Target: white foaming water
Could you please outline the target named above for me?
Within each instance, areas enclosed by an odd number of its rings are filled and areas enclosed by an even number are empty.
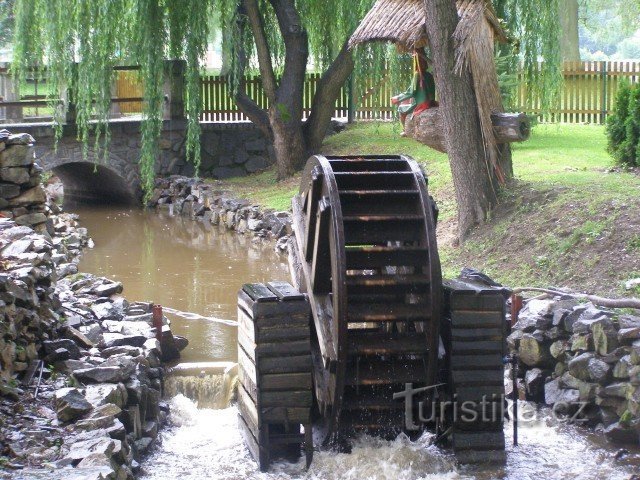
[[[237,364],[230,362],[211,362],[207,363],[188,363],[180,364],[172,369],[165,382],[165,395],[170,398],[180,394],[194,401],[199,408],[206,408],[221,409],[229,406],[234,397],[238,380],[237,373]]]
[[[231,407],[219,410],[197,409],[194,403],[181,394],[171,400],[172,426],[162,434],[162,443],[144,463],[146,474],[142,477],[149,480],[160,480],[180,478],[234,480],[250,478],[269,480],[308,479],[313,480],[353,479],[390,480],[450,480],[464,478],[457,474],[452,461],[435,448],[427,446],[430,437],[425,437],[414,444],[403,436],[391,442],[365,436],[356,441],[351,454],[331,452],[316,452],[310,470],[306,472],[303,458],[298,463],[276,462],[269,473],[260,473],[245,447],[237,425],[237,408]]]
[[[217,410],[197,408],[194,402],[179,394],[171,400],[171,426],[161,434],[161,442],[144,462],[145,473],[142,478],[149,480],[161,480],[181,478],[219,480],[255,479],[260,480],[332,480],[336,479],[355,480],[465,480],[469,479],[550,480],[628,480],[633,473],[638,473],[637,454],[632,454],[623,464],[613,459],[617,448],[604,443],[600,436],[572,426],[559,424],[547,418],[519,429],[520,447],[511,447],[511,425],[506,425],[508,458],[506,466],[483,469],[457,465],[452,455],[430,445],[432,435],[426,434],[416,442],[412,442],[402,435],[392,442],[365,436],[355,440],[351,454],[328,451],[315,452],[312,467],[306,472],[303,458],[296,463],[279,462],[274,464],[269,473],[261,473],[245,447],[237,425],[237,408],[231,407]]]

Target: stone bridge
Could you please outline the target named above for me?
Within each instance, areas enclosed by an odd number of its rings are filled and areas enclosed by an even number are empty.
[[[35,152],[37,161],[44,170],[51,172],[60,178],[64,186],[65,200],[88,203],[111,203],[132,204],[139,203],[142,197],[138,164],[141,144],[140,120],[112,120],[110,124],[111,139],[106,160],[94,151],[91,138],[87,155],[83,155],[83,146],[77,139],[77,132],[74,125],[65,125],[62,137],[55,148],[54,131],[51,125],[25,124],[5,125],[1,127],[16,133],[28,132],[36,139]],[[272,153],[259,130],[249,123],[235,124],[203,124],[201,140],[202,163],[199,175],[203,177],[222,178],[245,175],[265,168],[272,163]],[[160,155],[156,162],[156,176],[167,176],[176,174],[192,176],[196,173],[193,166],[185,160],[185,120],[165,120],[160,141]]]

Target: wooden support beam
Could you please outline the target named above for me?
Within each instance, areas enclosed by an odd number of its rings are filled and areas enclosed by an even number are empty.
[[[331,289],[331,269],[330,246],[330,239],[329,232],[331,213],[331,205],[328,197],[323,197],[320,201],[316,221],[314,246],[312,260],[312,290],[316,294],[328,293]]]
[[[322,192],[323,175],[319,167],[316,167],[312,173],[311,185],[307,194],[306,203],[305,237],[304,250],[306,261],[311,261],[313,253],[316,228],[316,218],[318,206]]]

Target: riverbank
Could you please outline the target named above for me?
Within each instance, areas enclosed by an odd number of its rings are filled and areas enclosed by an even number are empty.
[[[395,124],[366,122],[351,125],[344,131],[325,140],[322,151],[329,155],[366,154],[407,154],[416,159],[428,174],[430,191],[439,206],[438,242],[444,277],[454,278],[465,265],[485,272],[502,284],[517,286],[561,286],[584,292],[618,296],[640,294],[640,289],[625,287],[628,281],[640,277],[640,177],[637,172],[626,172],[616,168],[606,151],[606,139],[603,127],[590,125],[539,125],[534,128],[531,139],[523,144],[512,144],[516,181],[503,194],[490,222],[478,228],[461,247],[455,243],[456,221],[455,198],[447,157],[410,139],[400,137]],[[279,183],[273,169],[260,174],[217,182],[216,187],[240,198],[246,198],[264,208],[289,210],[291,196],[299,190],[299,176]]]
[[[0,306],[2,333],[0,340],[0,448],[0,476],[27,479],[88,478],[131,478],[139,466],[138,462],[154,442],[166,419],[168,407],[161,402],[164,372],[162,362],[177,358],[187,339],[174,338],[166,322],[159,334],[152,327],[152,304],[148,302],[129,303],[122,295],[122,283],[78,272],[77,264],[84,249],[93,245],[86,229],[79,226],[75,215],[62,213],[55,204],[47,203],[40,181],[40,170],[33,162],[30,137],[13,136],[22,143],[1,142],[0,160],[4,182],[0,202],[4,208],[0,220]]]
[[[248,236],[256,240],[263,239],[274,239],[276,250],[286,254],[288,238],[293,234],[291,215],[289,211],[265,207],[233,194],[229,189],[222,188],[223,183],[178,176],[157,179],[150,199],[147,203],[147,208],[155,209],[161,212],[167,212],[171,215],[183,216],[207,225],[219,226],[239,234]]]

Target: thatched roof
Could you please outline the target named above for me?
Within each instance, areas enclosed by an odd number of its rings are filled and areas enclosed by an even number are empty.
[[[423,0],[378,0],[362,21],[350,39],[349,43],[350,49],[358,44],[375,41],[393,42],[406,49],[424,47],[428,44],[425,29],[425,12]],[[478,17],[478,13],[483,11],[486,19],[490,26],[496,40],[504,42],[508,41],[506,33],[502,28],[499,20],[489,1],[485,0],[458,0],[457,4],[460,21],[459,28],[472,29],[472,27],[464,27],[468,23],[475,23]]]

